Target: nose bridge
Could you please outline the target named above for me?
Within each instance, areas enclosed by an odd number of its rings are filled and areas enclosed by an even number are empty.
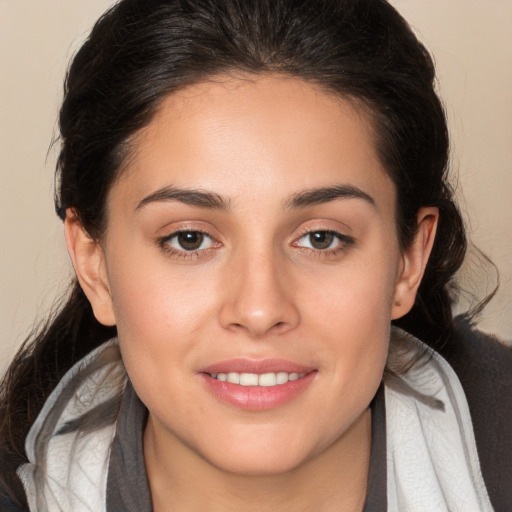
[[[276,254],[270,245],[262,246],[248,248],[238,251],[231,262],[230,282],[226,284],[229,291],[222,307],[221,321],[225,327],[244,329],[253,337],[260,337],[271,331],[283,332],[295,326],[300,318],[294,303],[290,284],[287,280],[286,262]]]

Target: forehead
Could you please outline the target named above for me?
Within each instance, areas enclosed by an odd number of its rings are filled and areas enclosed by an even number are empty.
[[[303,80],[279,76],[268,75],[243,77],[219,77],[190,86],[170,95],[162,101],[153,120],[135,136],[126,171],[114,187],[122,190],[124,198],[134,204],[142,197],[163,186],[190,187],[213,191],[227,197],[238,197],[243,190],[245,200],[258,200],[278,194],[290,194],[298,190],[343,183],[359,187],[385,202],[394,201],[394,187],[379,161],[374,142],[372,122],[368,111],[355,100],[339,97]]]

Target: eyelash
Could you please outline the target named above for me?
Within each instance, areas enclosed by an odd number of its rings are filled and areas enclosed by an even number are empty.
[[[181,229],[157,240],[158,246],[167,254],[177,259],[183,259],[187,260],[196,259],[209,255],[214,250],[221,246],[210,234],[199,229]],[[319,257],[327,257],[336,255],[349,249],[356,243],[355,239],[347,235],[332,230],[324,229],[310,229],[303,232],[292,244],[294,247]],[[210,240],[212,245],[204,249],[188,250],[184,248],[180,249],[174,247],[170,245],[180,234],[198,234]],[[299,242],[306,237],[314,235],[312,234],[321,234],[331,236],[339,242],[339,246],[332,248],[319,249],[312,247],[306,247],[299,245]]]
[[[184,249],[177,249],[169,244],[181,234],[199,234],[211,240],[212,245],[220,246],[220,244],[214,240],[212,236],[208,233],[199,229],[181,229],[170,234],[158,240],[158,246],[167,254],[177,259],[183,259],[187,260],[196,259],[205,256],[215,249],[214,247],[209,247],[205,249],[188,250]]]
[[[357,242],[354,238],[336,231],[327,229],[308,229],[301,234],[292,245],[302,250],[314,254],[319,257],[326,257],[338,255],[340,252],[344,252],[351,248]],[[314,234],[318,234],[329,235],[338,241],[337,247],[331,248],[319,249],[312,247],[306,247],[298,245],[301,240],[307,237],[310,237]]]

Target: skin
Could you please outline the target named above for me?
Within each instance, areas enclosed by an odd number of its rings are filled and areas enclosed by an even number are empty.
[[[337,97],[299,80],[275,76],[225,77],[191,86],[165,99],[152,122],[137,135],[126,168],[108,195],[108,229],[102,241],[92,240],[69,210],[65,235],[77,274],[100,322],[117,325],[124,364],[138,394],[150,412],[144,440],[146,463],[155,510],[362,510],[369,464],[371,434],[369,405],[379,386],[387,355],[391,319],[400,317],[411,308],[433,241],[437,219],[435,208],[422,208],[418,213],[418,234],[410,247],[400,252],[396,230],[395,187],[376,155],[370,118],[355,102]],[[244,410],[222,402],[208,391],[199,370],[213,363],[241,356],[254,359],[281,358],[308,366],[316,372],[310,385],[297,397],[281,406],[261,411]],[[362,192],[365,197],[346,196],[305,201],[304,192],[341,186]],[[175,235],[177,230],[207,233],[198,251],[185,251]],[[191,195],[177,196],[174,191],[185,189],[210,193],[218,204],[191,204]],[[309,233],[337,232],[327,250],[313,245]]]

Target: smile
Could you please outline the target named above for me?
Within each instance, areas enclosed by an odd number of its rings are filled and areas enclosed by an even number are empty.
[[[288,364],[289,368],[285,372],[282,363],[278,366],[279,362],[270,363],[266,362],[262,364],[243,361],[239,361],[235,364],[219,364],[217,368],[208,368],[198,374],[202,379],[206,390],[218,400],[232,407],[257,412],[277,408],[285,405],[306,392],[317,378],[318,374],[317,370],[293,364]],[[228,366],[238,366],[237,371],[228,371]]]
[[[295,381],[304,377],[307,373],[287,372],[273,372],[261,374],[251,373],[246,373],[230,372],[228,373],[218,373],[208,374],[214,379],[224,382],[228,382],[232,384],[237,384],[243,386],[249,386],[270,387],[283,385],[291,381]]]

